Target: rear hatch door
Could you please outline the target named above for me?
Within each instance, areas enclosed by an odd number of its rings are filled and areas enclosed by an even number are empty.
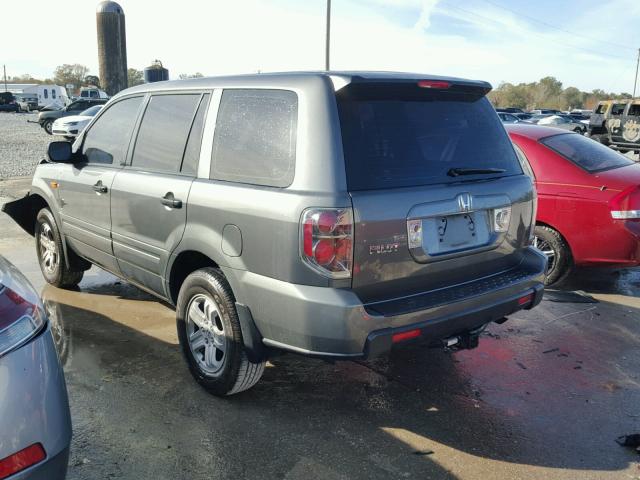
[[[488,90],[483,84],[475,85],[435,82],[438,87],[425,87],[412,80],[398,83],[382,83],[350,84],[337,92],[348,187],[354,208],[354,263],[352,287],[364,302],[374,302],[458,285],[509,270],[520,262],[522,250],[528,243],[534,210],[531,179],[524,175],[509,139],[493,108],[484,96]],[[496,228],[496,219],[502,220],[500,228]]]

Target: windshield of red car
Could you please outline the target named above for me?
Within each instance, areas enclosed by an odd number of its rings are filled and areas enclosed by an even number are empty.
[[[623,155],[595,141],[581,135],[572,133],[560,134],[540,139],[541,143],[579,166],[588,172],[593,173],[622,167],[634,164],[635,162]]]

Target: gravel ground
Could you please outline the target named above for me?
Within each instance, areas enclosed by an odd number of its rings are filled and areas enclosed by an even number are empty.
[[[27,120],[37,121],[37,113],[15,113],[1,112],[0,117],[0,179],[19,176],[31,176],[36,166],[44,156],[49,142],[55,137],[49,136],[37,123],[27,123]]]

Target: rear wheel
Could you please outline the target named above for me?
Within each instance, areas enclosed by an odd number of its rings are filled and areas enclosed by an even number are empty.
[[[233,294],[223,274],[216,268],[204,268],[189,275],[185,280],[180,290],[176,309],[178,334],[182,350],[192,374],[198,383],[211,393],[218,396],[231,395],[248,389],[257,383],[263,374],[266,362],[251,363],[246,354]]]
[[[83,277],[84,270],[66,267],[67,264],[60,234],[56,223],[52,213],[48,208],[43,208],[38,214],[36,220],[35,236],[38,262],[43,275],[47,282],[57,287],[64,288],[76,287]]]
[[[536,226],[534,234],[534,246],[547,256],[548,264],[545,285],[550,285],[561,282],[569,275],[572,267],[572,261],[570,249],[560,234],[555,230],[546,226]]]

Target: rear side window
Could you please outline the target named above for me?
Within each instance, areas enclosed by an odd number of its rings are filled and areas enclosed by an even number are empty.
[[[217,118],[213,145],[211,169],[211,178],[229,181],[277,187],[287,187],[292,183],[294,175],[296,147],[298,102],[297,96],[293,91],[260,89],[258,90],[233,89],[223,91]]]
[[[396,188],[481,179],[522,173],[512,145],[500,121],[488,100],[482,95],[431,91],[412,87],[364,87],[350,86],[339,91],[338,102],[348,186],[349,190],[362,190]],[[501,169],[505,172],[479,175],[450,176],[450,169]]]
[[[86,134],[83,145],[83,153],[87,162],[91,163],[120,165],[124,162],[129,141],[143,97],[135,97],[122,100],[112,105],[99,117]]]
[[[592,173],[618,168],[634,164],[632,160],[599,143],[580,135],[570,133],[551,136],[541,139],[540,142],[585,170]]]
[[[640,116],[640,104],[632,104],[630,107],[628,115],[633,116]]]
[[[171,95],[156,95],[152,96],[145,111],[137,137],[131,166],[154,171],[167,172],[179,172],[186,144],[196,110],[201,98],[201,94],[173,94]]]

